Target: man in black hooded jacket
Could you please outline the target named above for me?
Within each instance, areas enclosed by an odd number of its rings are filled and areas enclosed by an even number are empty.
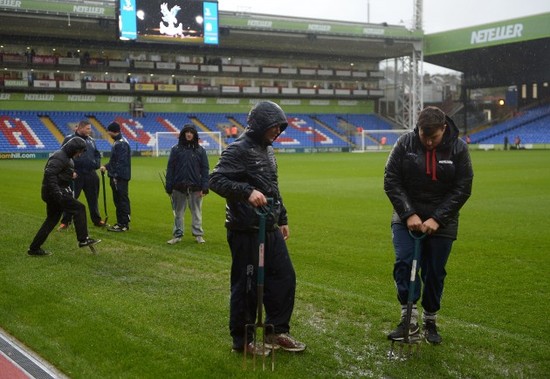
[[[269,101],[261,101],[254,106],[248,116],[248,126],[242,135],[225,149],[209,180],[210,189],[226,199],[226,219],[227,239],[232,254],[230,316],[229,325],[235,351],[242,351],[246,348],[247,352],[258,355],[268,355],[271,348],[281,348],[288,351],[303,351],[306,346],[289,335],[290,323],[294,305],[296,282],[296,276],[285,242],[289,235],[287,213],[279,191],[277,165],[272,144],[288,125],[285,113],[277,104]],[[256,268],[258,260],[258,240],[259,218],[256,209],[268,206],[268,198],[273,199],[271,211],[266,217],[264,302],[266,314],[265,323],[274,325],[274,331],[266,337],[268,350],[264,350],[261,346],[252,344],[253,337],[250,330],[245,340],[245,325],[255,322],[257,305],[256,286],[250,283],[256,283]]]
[[[86,143],[82,138],[76,137],[66,143],[49,158],[45,167],[41,190],[42,199],[46,204],[46,211],[47,215],[46,219],[41,226],[29,247],[28,254],[32,256],[43,256],[51,254],[41,248],[41,247],[62,216],[64,211],[73,218],[79,247],[83,247],[92,245],[101,242],[88,237],[86,214],[86,209],[84,205],[73,197],[72,190],[70,186],[75,174],[73,158],[77,157],[84,153],[86,149]]]
[[[384,189],[394,208],[391,224],[395,256],[393,275],[397,289],[397,296],[401,306],[401,322],[387,337],[392,340],[403,340],[406,334],[415,335],[419,330],[416,303],[420,298],[421,289],[418,284],[415,289],[411,322],[406,326],[405,317],[408,299],[408,292],[414,249],[414,241],[409,232],[428,235],[421,240],[420,277],[423,285],[422,298],[424,333],[426,339],[429,343],[438,344],[443,340],[436,329],[436,314],[439,310],[446,272],[445,268],[453,242],[457,238],[459,211],[470,197],[473,178],[473,171],[467,145],[462,139],[458,138],[458,129],[450,118],[437,107],[427,107],[420,113],[415,130],[401,136],[394,146],[386,164],[384,179]]]
[[[174,145],[171,150],[167,165],[166,176],[166,191],[171,197],[174,214],[173,238],[169,240],[167,244],[174,244],[180,242],[184,233],[184,213],[187,206],[189,206],[192,220],[192,233],[197,243],[204,243],[202,223],[202,200],[209,192],[208,184],[209,164],[205,149],[199,145],[198,132],[192,124],[185,124],[179,135],[178,144]]]

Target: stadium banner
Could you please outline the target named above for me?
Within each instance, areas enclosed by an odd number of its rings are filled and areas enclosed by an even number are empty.
[[[160,83],[162,84],[157,84],[157,87],[158,91],[175,92],[177,92],[177,85],[175,84],[164,84]]]
[[[24,152],[18,152],[14,153],[8,152],[0,152],[0,160],[4,160],[31,159],[46,159],[50,157],[51,153],[49,152],[36,152],[38,153],[30,152],[32,153]]]
[[[0,108],[4,111],[16,110],[25,111],[74,111],[90,113],[103,112],[128,113],[128,105],[135,100],[135,96],[123,95],[88,95],[66,94],[30,93],[0,93]],[[259,101],[266,100],[252,97],[235,98],[209,97],[192,97],[142,96],[146,112],[211,113],[248,113],[252,105]],[[312,100],[288,98],[272,100],[280,104],[287,113],[345,114],[363,114],[374,113],[375,101],[366,99],[341,100],[329,99]]]
[[[115,19],[115,6],[106,6],[96,3],[81,4],[74,2],[67,2],[43,0],[5,0],[0,2],[0,10],[7,11],[30,13],[41,13],[61,15],[75,15],[81,17]]]
[[[109,88],[112,90],[122,90],[129,91],[131,90],[131,86],[130,83],[109,83]]]
[[[233,86],[223,85],[222,88],[222,93],[240,93],[240,87],[238,86]]]
[[[134,61],[134,68],[153,69],[155,68],[155,62],[149,61]]]
[[[68,89],[68,88],[73,89],[81,89],[81,87],[82,85],[80,81],[59,81],[59,88]]]
[[[236,73],[240,72],[240,66],[238,65],[222,65],[222,72],[232,72]]]
[[[33,87],[40,88],[56,88],[57,86],[57,82],[54,80],[34,80],[33,83]]]
[[[86,82],[86,89],[99,90],[106,90],[108,86],[108,83],[104,82]]]
[[[179,85],[179,91],[182,92],[187,92],[198,93],[199,90],[198,85],[189,85],[181,84],[183,85]]]
[[[157,69],[176,70],[176,63],[174,62],[156,62],[156,67]]]
[[[370,37],[371,36],[411,40],[421,39],[424,33],[420,30],[410,30],[403,26],[374,24],[366,26],[362,23],[342,23],[337,21],[321,20],[310,21],[304,20],[283,20],[269,19],[260,15],[246,14],[220,13],[220,25],[233,29],[264,30],[274,30],[286,32],[303,32],[330,35],[342,35]]]
[[[155,84],[149,83],[137,83],[135,86],[135,90],[138,91],[154,91],[155,89]]]
[[[4,86],[7,87],[28,87],[28,80],[13,80],[7,79],[5,80],[4,81]]]
[[[79,66],[81,63],[80,58],[62,57],[58,57],[57,60],[59,65],[70,65]]]
[[[538,15],[527,17],[508,20],[450,31],[426,35],[424,41],[424,55],[427,56],[488,47],[507,44],[527,41],[550,37],[550,13],[546,13]]]

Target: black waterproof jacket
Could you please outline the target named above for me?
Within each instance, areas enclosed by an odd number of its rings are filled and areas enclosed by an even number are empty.
[[[288,126],[285,114],[276,104],[269,102],[262,102],[251,111],[248,120],[248,126],[243,134],[223,151],[218,163],[210,175],[209,182],[210,189],[227,199],[225,227],[231,230],[248,231],[258,231],[259,219],[255,207],[249,204],[248,199],[254,188],[269,198],[274,198],[273,210],[266,218],[266,230],[275,230],[279,225],[288,225],[287,214],[278,187],[277,165],[272,145],[264,142],[264,135],[266,130],[275,125],[281,125],[281,133]]]
[[[458,137],[458,129],[450,118],[446,117],[447,127],[441,143],[434,151],[427,151],[420,142],[418,128],[401,136],[396,143],[391,152],[385,168],[384,183],[384,189],[394,208],[392,223],[401,223],[406,224],[406,220],[415,213],[424,221],[430,218],[434,219],[439,223],[440,227],[434,235],[457,239],[459,211],[471,194],[473,175],[473,170],[467,144]]]
[[[48,160],[45,167],[41,190],[41,196],[44,201],[53,200],[60,201],[64,192],[71,192],[70,186],[73,179],[74,167],[73,156],[79,151],[86,149],[86,143],[82,138],[76,137],[73,138],[52,154]]]
[[[115,140],[111,150],[111,156],[109,162],[105,166],[108,171],[108,176],[116,179],[120,179],[129,181],[131,178],[131,150],[128,142],[120,133],[114,138]]]
[[[209,165],[207,155],[205,149],[198,144],[198,132],[193,128],[187,127],[182,129],[182,132],[180,136],[179,143],[172,147],[167,165],[166,176],[166,193],[171,194],[173,190],[177,190],[181,192],[192,191],[200,191],[204,194],[207,194],[209,190],[208,185]],[[186,130],[192,131],[194,136],[193,141],[186,141],[184,135]]]
[[[74,159],[75,170],[79,175],[83,175],[88,174],[95,171],[100,168],[101,162],[101,154],[97,149],[95,141],[92,137],[88,136],[82,136],[75,132],[76,133],[66,136],[62,144],[63,145],[73,138],[78,137],[83,139],[86,143],[86,149],[85,153],[78,157]]]

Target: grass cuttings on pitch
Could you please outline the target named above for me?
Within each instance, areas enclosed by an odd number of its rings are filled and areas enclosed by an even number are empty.
[[[386,357],[389,345],[385,335],[398,323],[399,313],[392,280],[393,255],[389,225],[391,207],[382,189],[383,169],[387,154],[278,154],[280,183],[290,217],[291,237],[288,243],[298,277],[297,297],[291,332],[309,346],[304,354],[278,353],[273,377],[287,378],[380,377],[414,378],[423,375],[454,378],[546,377],[550,372],[548,334],[550,239],[547,229],[550,206],[550,151],[477,152],[472,153],[475,172],[473,196],[462,211],[460,234],[450,258],[444,299],[439,324],[444,344],[435,347],[423,344],[419,354],[405,362],[389,362]],[[44,218],[46,209],[40,199],[40,185],[44,161],[0,161],[0,326],[20,340],[72,378],[205,378],[256,377],[251,371],[243,373],[241,356],[230,353],[231,342],[228,334],[229,254],[225,239],[223,199],[212,193],[204,200],[205,245],[198,245],[191,239],[189,213],[186,217],[186,234],[182,242],[172,247],[165,242],[171,237],[172,217],[169,200],[161,187],[158,172],[165,170],[166,158],[134,158],[130,195],[132,203],[131,231],[117,235],[91,226],[90,236],[103,239],[96,256],[77,246],[74,231],[53,232],[44,247],[55,254],[47,258],[30,258],[24,252]],[[115,212],[108,187],[109,222],[115,223]]]

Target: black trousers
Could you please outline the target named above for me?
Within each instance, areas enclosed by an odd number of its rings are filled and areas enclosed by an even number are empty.
[[[232,256],[230,311],[229,329],[233,340],[233,348],[243,348],[245,340],[245,325],[255,323],[257,315],[257,271],[259,244],[258,239],[258,233],[247,233],[228,230],[227,237]],[[265,274],[264,289],[265,323],[274,325],[274,333],[288,333],[290,328],[290,320],[293,312],[296,286],[296,275],[282,233],[278,230],[266,232],[265,251]],[[252,340],[251,329],[247,337],[247,343]]]
[[[116,210],[117,222],[120,225],[128,225],[130,221],[130,204],[128,187],[129,181],[121,179],[110,178],[110,184],[113,194],[113,201],[115,205]]]
[[[38,250],[46,240],[48,236],[58,223],[62,216],[63,212],[65,212],[73,218],[76,233],[78,241],[84,241],[88,236],[86,214],[86,209],[84,205],[74,198],[70,192],[64,192],[63,198],[59,201],[52,198],[48,198],[44,200],[46,204],[46,218],[42,225],[35,236],[30,246],[30,250]]]
[[[100,181],[96,172],[94,171],[89,173],[78,175],[74,182],[74,196],[77,200],[83,190],[87,202],[91,220],[94,224],[98,224],[102,219],[99,210],[98,202]],[[71,222],[71,218],[67,212],[64,212],[63,217],[61,222],[67,224]]]

